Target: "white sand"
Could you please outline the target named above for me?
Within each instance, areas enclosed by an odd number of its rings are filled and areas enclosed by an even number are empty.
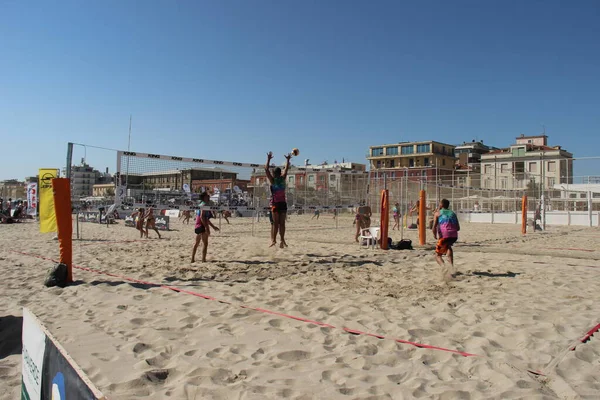
[[[15,250],[56,258],[59,244],[51,236],[37,233],[37,224],[0,225],[0,296],[0,398],[19,398],[21,377],[20,331],[18,327],[23,305],[31,309],[48,327],[99,388],[112,399],[263,399],[267,398],[322,399],[389,399],[422,398],[457,399],[523,398],[532,399],[597,398],[600,391],[600,333],[574,351],[567,349],[600,320],[600,232],[596,229],[558,227],[522,238],[519,225],[465,224],[456,251],[456,265],[462,275],[448,285],[444,284],[431,250],[387,251],[360,249],[353,241],[352,219],[344,215],[337,230],[330,216],[324,214],[319,221],[310,221],[310,216],[293,216],[288,226],[288,250],[268,249],[268,221],[261,221],[253,238],[250,220],[235,219],[212,237],[208,263],[189,264],[194,228],[174,222],[175,231],[163,233],[166,239],[127,243],[111,242],[138,239],[136,230],[119,225],[109,227],[83,224],[83,240],[74,243],[75,264],[210,295],[233,304],[225,304],[161,288],[127,283],[117,278],[75,270],[76,285],[64,289],[43,287],[43,278],[53,263],[11,252]],[[471,357],[368,337],[238,307],[243,304],[396,338],[477,354]],[[165,380],[151,373],[162,368],[169,372]],[[527,369],[543,371],[547,376],[535,377]],[[550,249],[555,247],[588,249],[593,251]],[[416,242],[416,231],[405,235]]]

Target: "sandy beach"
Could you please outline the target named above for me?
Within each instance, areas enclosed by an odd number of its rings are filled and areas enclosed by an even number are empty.
[[[287,249],[269,248],[268,220],[263,219],[253,227],[250,219],[233,218],[211,237],[207,263],[190,264],[194,225],[183,225],[175,220],[160,241],[152,231],[148,240],[139,240],[138,232],[122,223],[108,227],[89,223],[82,224],[82,240],[74,241],[74,264],[149,283],[136,283],[94,272],[75,269],[75,284],[64,289],[43,287],[44,276],[53,263],[33,256],[58,258],[58,244],[50,234],[39,234],[37,222],[0,226],[0,294],[0,399],[14,399],[20,396],[21,373],[20,330],[22,307],[28,307],[41,319],[101,391],[111,399],[260,399],[271,398],[308,399],[597,399],[600,392],[600,333],[584,344],[577,340],[600,322],[600,231],[596,228],[554,227],[522,237],[518,225],[464,224],[454,253],[459,276],[446,285],[433,256],[434,240],[428,232],[428,248],[409,251],[361,249],[354,241],[351,215],[341,215],[337,229],[331,215],[323,214],[318,222],[309,216],[292,216],[288,224]],[[417,232],[405,230],[405,236],[417,244]],[[385,337],[352,334],[346,330],[355,330]],[[433,346],[426,349],[393,339]],[[392,239],[399,240],[400,232],[392,231]],[[195,292],[215,299],[204,299]]]

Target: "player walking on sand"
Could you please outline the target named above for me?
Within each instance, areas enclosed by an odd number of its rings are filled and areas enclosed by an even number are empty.
[[[136,230],[140,231],[140,238],[143,238],[145,233],[144,228],[145,224],[144,223],[145,212],[144,208],[140,208],[131,214],[131,216],[135,222]]]
[[[154,211],[152,207],[149,207],[146,213],[145,220],[146,218],[145,231],[145,237],[148,238],[149,229],[153,229],[157,234],[159,238],[160,239],[161,239],[161,235],[156,227],[156,222],[154,214]]]
[[[205,262],[207,253],[209,236],[211,227],[216,231],[220,230],[209,221],[214,216],[210,210],[199,210],[196,218],[195,229],[196,239],[193,248],[191,263],[195,263],[195,257],[198,246],[202,241],[202,262]],[[205,192],[200,195],[201,202],[200,207],[209,205],[210,197],[208,193]]]
[[[395,230],[397,227],[399,231],[400,229],[400,217],[401,219],[400,212],[400,208],[399,203],[395,203],[394,207],[393,208],[393,214],[394,224],[392,230]]]
[[[455,272],[452,246],[457,240],[460,229],[460,225],[457,217],[455,213],[449,209],[450,202],[446,198],[440,201],[439,209],[434,213],[434,221],[432,230],[434,238],[438,240],[436,247],[436,261],[443,269],[444,280],[449,280]],[[447,271],[443,257],[445,255],[447,255],[451,270],[451,272]]]

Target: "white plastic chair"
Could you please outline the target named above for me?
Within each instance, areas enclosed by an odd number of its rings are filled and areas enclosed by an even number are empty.
[[[359,238],[359,246],[362,247],[364,242],[367,249],[370,245],[374,250],[377,243],[379,237],[380,227],[371,227],[369,228],[365,228],[361,229],[361,232]]]

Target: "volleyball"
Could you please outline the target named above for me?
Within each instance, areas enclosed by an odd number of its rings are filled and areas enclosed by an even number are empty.
[[[298,156],[300,153],[298,148],[294,148],[293,150],[292,148],[292,155],[294,156]]]

